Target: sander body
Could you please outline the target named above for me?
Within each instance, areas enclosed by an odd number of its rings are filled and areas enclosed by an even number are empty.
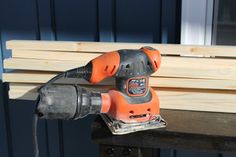
[[[85,117],[89,114],[100,114],[113,134],[125,134],[138,131],[151,129],[162,128],[166,126],[166,122],[160,115],[159,99],[156,93],[149,85],[149,79],[150,75],[159,69],[161,61],[161,56],[159,51],[150,47],[142,47],[141,49],[133,50],[121,50],[105,53],[90,61],[87,65],[64,72],[58,75],[49,81],[40,88],[37,103],[36,113],[40,118],[51,119],[72,119],[74,120]],[[92,84],[96,84],[109,77],[115,77],[115,87],[105,92],[100,92],[92,91],[75,84],[65,85],[55,84],[55,81],[61,78],[83,78]]]

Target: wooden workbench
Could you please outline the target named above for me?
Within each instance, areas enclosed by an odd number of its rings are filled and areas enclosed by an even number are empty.
[[[235,114],[215,113],[204,112],[188,111],[162,110],[161,113],[163,117],[168,123],[167,127],[164,129],[160,129],[138,132],[120,136],[121,135],[112,135],[106,125],[99,116],[97,117],[92,125],[92,139],[94,143],[101,145],[101,156],[106,156],[107,152],[110,153],[111,149],[117,150],[119,151],[113,151],[114,155],[119,155],[120,151],[128,149],[133,151],[134,154],[138,152],[137,149],[144,150],[143,155],[147,156],[153,153],[151,148],[162,148],[185,149],[189,149],[212,152],[236,152],[236,118]]]

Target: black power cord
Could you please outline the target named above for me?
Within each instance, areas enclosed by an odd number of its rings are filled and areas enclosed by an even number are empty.
[[[33,138],[34,153],[34,157],[39,157],[39,152],[38,143],[37,134],[38,118],[37,109],[38,103],[40,99],[40,98],[38,95],[35,105],[35,110],[33,118],[32,132]]]
[[[39,92],[41,89],[46,87],[58,80],[62,78],[83,78],[87,80],[90,80],[92,69],[92,64],[90,61],[86,66],[78,67],[80,68],[75,68],[59,74],[54,77],[47,82],[38,89]],[[40,99],[40,94],[37,98],[35,105],[35,110],[33,118],[33,123],[32,127],[33,139],[34,153],[34,157],[39,157],[39,151],[37,135],[38,118],[38,116],[39,118],[41,113],[38,113],[37,109]]]

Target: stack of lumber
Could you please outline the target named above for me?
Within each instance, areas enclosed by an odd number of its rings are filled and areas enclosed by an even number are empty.
[[[162,54],[162,59],[161,68],[151,76],[149,83],[156,91],[160,98],[161,104],[161,108],[170,109],[204,111],[236,113],[236,47],[232,46],[190,46],[182,45],[160,44],[132,43],[115,43],[93,42],[72,42],[50,41],[19,41],[13,40],[6,43],[7,48],[11,50],[12,54],[12,58],[4,59],[4,69],[11,69],[11,72],[3,73],[3,82],[9,82],[10,87],[9,94],[10,99],[17,99],[34,100],[37,96],[37,88],[42,84],[46,82],[58,73],[66,70],[85,65],[89,61],[95,57],[107,52],[122,49],[138,49],[144,46],[150,46],[154,48],[159,49]],[[89,88],[100,89],[107,89],[114,85],[114,79],[109,79],[104,81],[96,86],[92,86],[87,82],[83,80],[62,80],[56,83],[76,83],[81,84]]]

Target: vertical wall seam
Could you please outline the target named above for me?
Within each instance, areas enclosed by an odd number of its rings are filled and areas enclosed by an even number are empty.
[[[55,0],[50,0],[50,6],[51,20],[51,26],[54,40],[57,40],[57,36],[56,25],[56,20],[55,5]]]
[[[51,25],[53,36],[54,39],[52,40],[58,40],[56,23],[56,15],[55,4],[55,0],[50,0],[50,7],[51,21]],[[63,124],[62,120],[57,120],[58,131],[59,147],[59,152],[60,157],[64,157],[64,147],[63,132]]]
[[[59,136],[59,145],[60,153],[60,157],[64,157],[64,147],[63,132],[63,121],[62,120],[58,120],[58,124]]]
[[[38,0],[35,0],[36,14],[36,18],[37,22],[36,20],[37,24],[36,35],[36,39],[39,40],[41,40],[40,28],[40,24],[39,11],[39,5]]]
[[[206,40],[207,26],[207,20],[208,12],[207,11],[208,7],[208,3],[209,2],[205,1],[206,5],[205,3],[205,24],[204,28],[205,26],[204,31],[204,45],[206,45]]]
[[[47,155],[49,157],[49,145],[48,138],[49,140],[48,135],[48,125],[47,120],[44,120],[45,124],[44,122],[44,128],[46,141],[46,145],[47,151],[46,149]]]
[[[209,0],[207,1],[206,1],[205,22],[205,36],[204,41],[205,39],[204,44],[207,45],[211,45],[212,39],[213,22],[214,4],[214,0]]]
[[[175,148],[173,151],[173,152],[172,156],[175,157],[177,157],[177,152]]]
[[[159,37],[159,41],[161,44],[163,39],[162,36],[163,38],[162,34],[163,32],[162,33],[163,29],[162,26],[163,28],[162,23],[163,25],[162,20],[163,20],[162,13],[162,8],[163,10],[162,4],[163,4],[162,0],[160,0],[160,12],[159,10],[160,16],[160,26],[159,30],[160,32]]]
[[[176,4],[175,8],[176,6],[175,19],[175,28],[176,28],[174,41],[177,45],[178,43],[179,45],[180,41],[181,36],[180,38],[181,26],[181,19],[182,13],[181,15],[182,10],[181,5],[182,7],[182,0],[176,0],[176,1],[175,5]]]
[[[161,157],[161,149],[159,147],[157,150],[157,157]]]
[[[209,14],[209,9],[208,11],[209,7],[209,1],[206,1],[205,7],[206,5],[205,12],[205,31],[204,29],[205,33],[204,31],[205,36],[204,37],[204,45],[208,45],[210,43],[207,43],[207,38],[211,38],[212,37],[208,37],[207,34],[209,30],[208,29]]]
[[[212,27],[211,31],[212,37],[211,38],[210,45],[212,45],[213,41],[213,36],[214,30],[213,32],[214,26],[214,19],[215,21],[214,17],[215,11],[215,6],[216,0],[213,0],[213,4],[212,15],[212,20],[211,29]]]
[[[9,157],[13,157],[14,155],[13,149],[12,138],[12,134],[11,129],[12,131],[10,124],[11,124],[10,121],[9,104],[8,106],[9,97],[8,94],[9,88],[8,83],[3,83],[3,104],[2,104],[4,109],[5,119],[6,133],[7,138],[8,152]]]
[[[36,12],[36,17],[37,21],[35,22],[37,22],[36,37],[37,40],[41,40],[42,39],[41,36],[40,21],[40,13],[39,9],[40,11],[39,4],[39,0],[35,0]],[[46,153],[47,157],[49,157],[49,150],[48,135],[48,131],[47,131],[48,129],[47,124],[47,120],[44,120],[43,126],[44,128],[46,145]]]
[[[95,35],[96,33],[95,39],[96,41],[100,41],[100,36],[99,29],[100,31],[99,18],[99,0],[96,0],[96,31]]]
[[[179,45],[181,38],[181,19],[182,13],[181,15],[182,10],[181,5],[182,7],[182,0],[176,0],[176,9],[175,16],[176,14],[175,19],[176,27],[177,27],[175,32],[178,32],[176,33],[175,34],[175,43],[178,43]]]
[[[155,22],[154,21],[153,33],[153,37],[152,42],[155,43],[159,43],[161,40],[161,11],[162,13],[161,8],[161,0],[156,0],[158,4],[156,5],[158,6],[153,6],[157,8],[156,10],[158,10],[158,12],[154,12],[158,14],[155,16],[159,17],[154,19],[156,20],[153,21],[157,20],[157,22]],[[160,26],[157,28],[155,27]]]
[[[212,34],[211,43],[212,45],[216,45],[217,39],[217,32],[216,34],[217,30],[217,26],[216,23],[217,25],[218,14],[219,4],[219,0],[214,0],[213,7],[213,17],[212,21],[213,19],[212,26]]]
[[[1,66],[0,64],[1,69],[0,73],[1,73],[0,75],[0,79],[2,79],[2,74],[1,72],[4,72],[4,66],[3,62],[4,58],[3,51],[3,46],[2,39],[1,26],[0,28],[0,52]]]
[[[112,30],[113,34],[112,32],[113,36],[113,41],[116,42],[117,42],[117,30],[116,26],[117,22],[116,24],[117,16],[116,11],[117,13],[116,6],[116,0],[112,0]]]

